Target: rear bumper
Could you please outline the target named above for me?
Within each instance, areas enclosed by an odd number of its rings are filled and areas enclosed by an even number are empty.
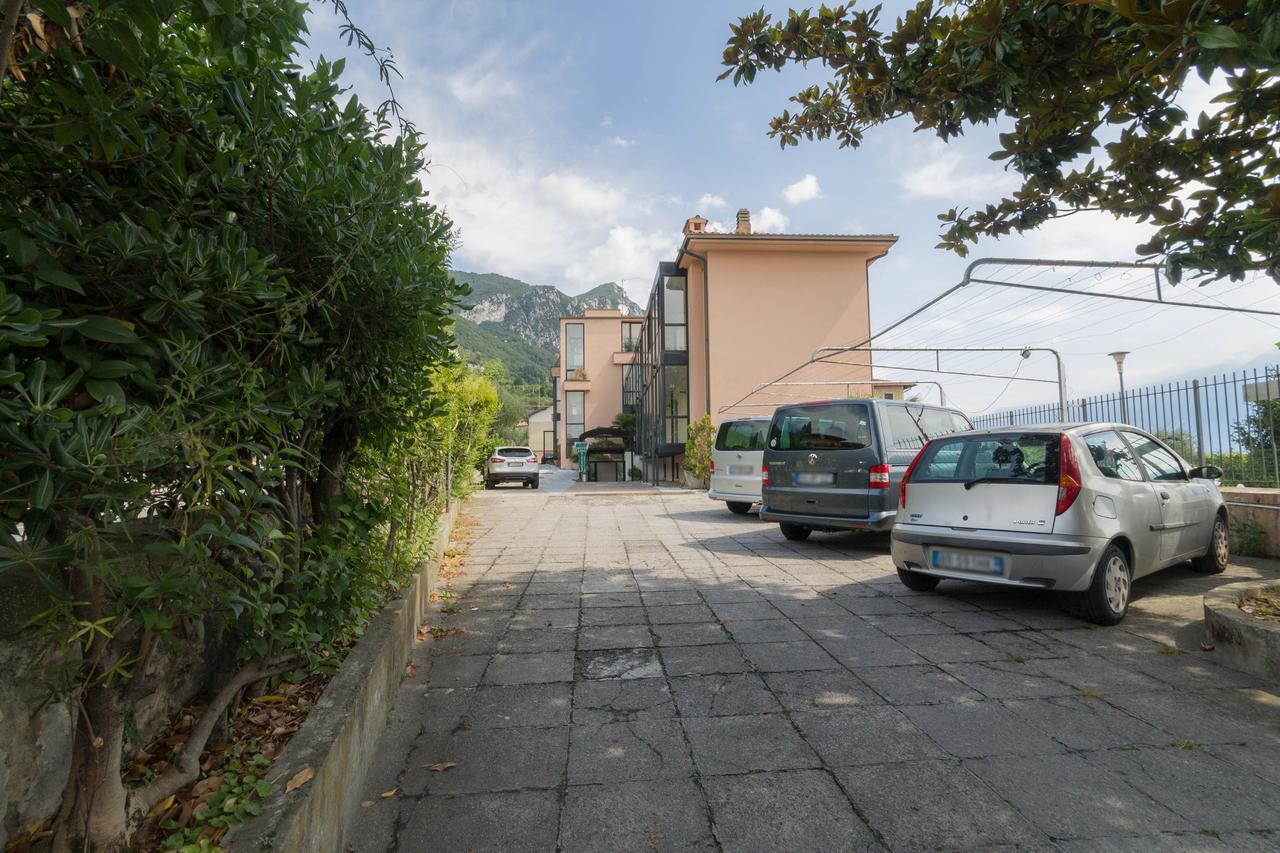
[[[938,577],[1033,588],[1078,591],[1087,589],[1092,579],[1092,573],[1108,543],[1107,539],[1012,533],[1000,531],[964,531],[919,525],[897,524],[891,536],[891,554],[895,567]],[[999,576],[931,566],[930,551],[936,548],[978,552],[1002,556],[1007,566]]]
[[[753,494],[734,491],[730,493],[713,488],[708,490],[708,497],[714,500],[751,503],[758,503],[761,499],[760,494]]]
[[[801,514],[777,511],[763,504],[760,511],[761,520],[772,522],[793,524],[819,530],[867,530],[882,531],[892,529],[897,511],[887,511],[871,513],[864,517],[845,517]]]
[[[491,481],[500,481],[523,480],[531,481],[539,478],[539,470],[532,468],[525,471],[518,472],[516,471],[491,472],[486,474],[486,478]]]

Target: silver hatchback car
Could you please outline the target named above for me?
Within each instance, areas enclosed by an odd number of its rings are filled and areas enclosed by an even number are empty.
[[[1186,560],[1205,573],[1223,572],[1228,562],[1228,524],[1224,502],[1215,482],[1222,472],[1214,466],[1193,467],[1160,440],[1131,426],[1111,423],[1076,423],[1013,427],[956,434],[931,441],[920,452],[901,481],[898,512],[892,535],[892,556],[902,583],[913,590],[931,590],[944,578],[1080,593],[1086,616],[1099,624],[1116,624],[1126,615],[1132,580]]]

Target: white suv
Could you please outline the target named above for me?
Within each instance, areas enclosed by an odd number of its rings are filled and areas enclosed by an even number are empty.
[[[539,461],[537,456],[529,447],[517,446],[498,447],[487,461],[485,476],[485,489],[493,489],[498,483],[518,480],[526,487],[537,489],[539,485]]]
[[[726,420],[720,425],[712,453],[709,498],[725,501],[729,510],[736,514],[746,514],[754,503],[761,501],[761,468],[765,445],[765,437],[770,425],[770,416],[763,416]]]

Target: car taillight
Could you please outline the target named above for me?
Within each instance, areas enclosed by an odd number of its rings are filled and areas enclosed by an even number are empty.
[[[900,483],[899,498],[899,508],[905,508],[907,504],[907,489],[909,480],[917,465],[929,446],[930,442],[926,442],[914,458],[908,467]]]
[[[890,484],[890,467],[886,464],[878,464],[871,466],[869,484],[871,488],[888,488]]]
[[[492,456],[489,461],[492,463],[501,463],[505,461],[504,457],[498,456]]]
[[[1055,516],[1060,516],[1070,508],[1078,497],[1081,491],[1081,475],[1077,460],[1069,437],[1063,433],[1060,437],[1059,460],[1059,475],[1058,494],[1055,512]]]
[[[532,455],[528,457],[527,456],[526,461],[532,463],[536,463],[538,460],[536,456]]]
[[[715,475],[715,464],[714,460],[711,460],[710,465],[710,469],[709,473],[713,476]]]
[[[763,487],[769,485],[769,471],[767,465],[762,465],[761,470],[761,481]]]

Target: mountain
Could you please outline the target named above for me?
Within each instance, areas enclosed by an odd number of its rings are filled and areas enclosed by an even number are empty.
[[[604,283],[578,296],[569,296],[553,286],[531,284],[499,274],[452,271],[456,281],[470,285],[472,293],[463,299],[463,306],[455,318],[455,329],[460,350],[474,361],[500,360],[507,368],[511,380],[518,383],[541,384],[547,380],[549,368],[556,363],[559,343],[559,317],[581,315],[586,308],[620,308],[625,316],[639,316],[643,310],[628,298],[622,287],[612,282]]]

